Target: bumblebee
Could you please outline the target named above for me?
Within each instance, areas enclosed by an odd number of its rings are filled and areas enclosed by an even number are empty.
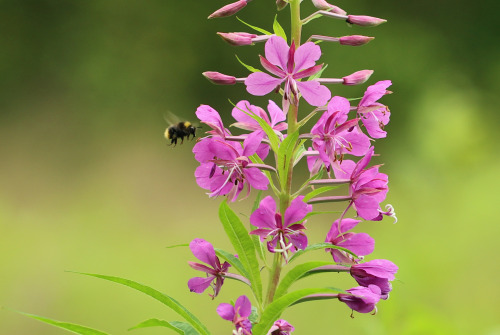
[[[189,121],[185,121],[183,122],[179,122],[171,126],[166,129],[164,135],[167,140],[170,140],[170,145],[174,144],[174,147],[177,143],[178,139],[180,139],[182,144],[185,136],[188,140],[191,134],[193,139],[196,135],[195,132],[197,127],[193,126]]]

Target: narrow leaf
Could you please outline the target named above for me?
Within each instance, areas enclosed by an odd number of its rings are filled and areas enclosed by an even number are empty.
[[[90,328],[72,323],[64,322],[59,321],[43,317],[14,310],[15,312],[54,326],[63,329],[77,334],[88,335],[110,335],[101,331]]]
[[[286,308],[291,305],[303,298],[309,295],[315,294],[330,293],[337,293],[337,291],[333,289],[329,288],[309,288],[292,292],[285,295],[278,299],[274,300],[271,304],[267,306],[262,315],[259,323],[254,326],[252,330],[253,335],[266,335],[273,324],[281,315]]]
[[[265,252],[263,243],[260,240],[259,236],[255,235],[251,235],[251,238],[254,243],[256,249],[260,259],[266,262]],[[258,193],[256,198],[252,207],[252,214],[259,206],[260,202],[262,198],[262,193],[261,189]],[[257,227],[250,224],[250,229],[256,229]],[[270,177],[270,173],[268,177],[269,179]]]
[[[325,69],[328,67],[328,63],[327,65],[323,66],[321,70],[315,74],[309,77],[308,80],[308,81],[320,78]]]
[[[300,132],[296,131],[291,134],[288,134],[279,147],[278,154],[277,163],[278,173],[280,178],[280,182],[282,186],[286,185],[286,179],[287,179],[290,166],[290,161],[293,155],[298,138]]]
[[[273,24],[273,28],[274,34],[281,37],[286,41],[287,41],[287,37],[285,32],[281,25],[279,23],[277,19],[277,15],[276,13]]]
[[[253,72],[262,72],[262,71],[258,69],[246,64],[242,61],[241,60],[236,54],[235,56],[240,64],[242,65],[250,71]]]
[[[354,258],[358,256],[348,249],[333,245],[334,244],[324,242],[322,243],[314,244],[309,246],[305,249],[303,250],[299,250],[296,252],[294,254],[289,260],[289,264],[290,263],[297,258],[302,255],[310,251],[318,250],[323,249],[335,249],[343,251],[348,253],[354,256]]]
[[[165,247],[165,248],[169,249],[172,248],[183,247],[187,247],[190,245],[187,243],[183,244],[181,244],[173,245]]]
[[[246,268],[244,266],[239,259],[232,254],[228,252],[218,248],[214,248],[217,255],[226,261],[230,264],[242,275],[248,278],[248,272]]]
[[[226,201],[223,201],[220,206],[219,211],[219,216],[224,229],[237,253],[241,262],[248,271],[248,278],[252,285],[252,290],[260,305],[262,299],[262,286],[258,261],[256,255],[256,251],[253,243],[246,229],[239,218],[228,205]]]
[[[304,144],[306,140],[301,140],[298,145],[295,151],[294,156],[294,166],[298,163],[300,158],[302,158],[302,155],[307,151],[305,148]]]
[[[162,303],[171,309],[182,317],[198,331],[202,335],[209,335],[210,333],[208,330],[193,314],[177,301],[171,297],[156,290],[148,286],[123,278],[103,275],[86,273],[74,272],[76,273],[90,276],[106,280],[127,286],[131,288],[141,292],[149,296]]]
[[[272,33],[263,29],[249,24],[244,21],[238,17],[236,17],[237,19],[238,20],[247,26],[257,31],[266,35],[272,35]]]
[[[333,186],[327,186],[318,188],[312,191],[305,195],[304,202],[306,202],[319,195],[320,194],[336,189],[340,187],[340,185],[337,185]]]
[[[129,330],[133,330],[138,329],[150,327],[165,327],[170,329],[182,335],[199,335],[199,333],[189,324],[185,322],[175,321],[167,321],[156,319],[149,319],[129,329]]]
[[[335,264],[334,262],[322,261],[311,261],[313,262],[308,262],[297,266],[291,270],[282,278],[278,287],[276,290],[274,299],[277,299],[284,295],[292,284],[307,274],[307,272],[311,270],[322,266]]]
[[[280,144],[280,141],[277,135],[272,128],[268,123],[258,116],[252,113],[248,113],[247,111],[242,111],[251,117],[253,119],[258,122],[262,129],[266,134],[267,135],[270,142],[271,149],[276,153],[278,152]]]

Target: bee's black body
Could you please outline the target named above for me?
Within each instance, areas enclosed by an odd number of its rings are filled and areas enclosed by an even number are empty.
[[[180,122],[167,128],[165,132],[165,139],[170,140],[170,144],[176,145],[179,138],[182,144],[185,136],[188,140],[190,135],[192,135],[194,139],[196,128],[190,122],[186,121],[184,122]]]

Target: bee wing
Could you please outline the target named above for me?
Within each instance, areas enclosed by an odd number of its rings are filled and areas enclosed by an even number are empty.
[[[164,114],[164,118],[168,125],[169,126],[175,125],[182,121],[181,120],[177,115],[176,115],[170,111],[168,111]]]

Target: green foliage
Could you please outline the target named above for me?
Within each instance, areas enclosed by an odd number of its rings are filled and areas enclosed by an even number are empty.
[[[259,265],[256,255],[256,251],[253,243],[246,229],[237,215],[231,210],[226,201],[223,201],[220,206],[219,211],[219,217],[225,231],[237,253],[238,257],[248,273],[248,278],[252,285],[252,290],[259,304],[262,302],[262,286]]]
[[[260,237],[256,235],[252,235],[251,238],[254,243],[256,249],[261,260],[266,261],[266,258],[264,246],[262,242],[260,241]],[[260,202],[262,198],[262,191],[259,191],[252,207],[252,214],[259,206]],[[250,224],[251,229],[258,228],[254,226]],[[271,178],[270,173],[267,174],[269,174],[268,178]],[[270,180],[271,184],[272,180]]]
[[[312,80],[320,78],[322,74],[326,69],[328,66],[328,64],[326,64],[326,65],[322,67],[320,71],[313,75],[308,78],[308,80]]]
[[[293,283],[302,278],[310,271],[314,269],[322,266],[335,264],[336,263],[325,261],[311,261],[313,262],[308,262],[298,265],[288,272],[281,280],[279,285],[276,290],[275,295],[275,299],[279,298],[285,294],[286,294],[289,288]]]
[[[281,37],[286,41],[287,41],[287,37],[285,32],[281,25],[279,23],[277,19],[277,15],[276,14],[274,20],[273,24],[273,28],[274,34]]]
[[[290,161],[293,156],[293,153],[296,147],[297,140],[299,135],[299,131],[295,131],[287,136],[283,141],[279,147],[277,159],[277,163],[278,173],[280,180],[281,187],[286,184],[286,179],[287,179],[290,167]]]
[[[170,329],[182,335],[199,335],[200,333],[194,329],[191,325],[185,322],[175,321],[166,321],[153,318],[145,321],[129,329],[132,330],[150,327],[165,327]]]
[[[239,259],[229,252],[223,250],[218,248],[214,248],[217,255],[218,256],[225,260],[241,273],[240,274],[248,278],[249,275],[247,270],[244,266]]]
[[[272,33],[268,31],[263,29],[249,24],[238,17],[236,17],[238,20],[247,26],[263,34],[268,35],[272,35]]]
[[[305,195],[304,202],[306,202],[323,193],[336,189],[340,187],[340,185],[336,185],[332,186],[326,186],[315,189]],[[314,178],[310,180],[313,180],[317,178]]]
[[[84,335],[110,335],[101,331],[90,328],[75,324],[66,322],[63,322],[47,318],[35,315],[17,311],[16,312],[29,317],[40,321],[54,326],[74,333]]]
[[[239,63],[249,70],[249,71],[254,72],[262,72],[262,71],[249,65],[245,63],[236,55],[235,56]]]
[[[74,272],[81,274],[90,276],[106,280],[126,286],[136,290],[145,294],[160,302],[171,309],[182,317],[198,331],[202,335],[209,335],[210,333],[208,330],[193,314],[177,301],[171,297],[156,290],[150,287],[124,278],[103,275],[95,274]]]

